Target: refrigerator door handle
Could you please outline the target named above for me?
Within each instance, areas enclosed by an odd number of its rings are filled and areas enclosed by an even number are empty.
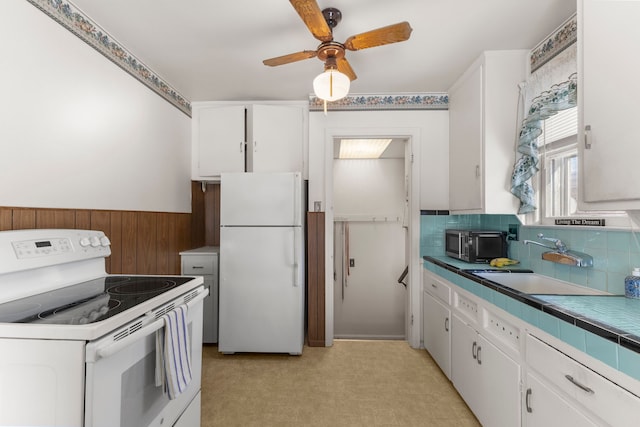
[[[298,199],[301,198],[301,179],[299,179],[300,175],[299,173],[295,173],[294,176],[294,201],[293,199],[294,204],[293,209],[294,207],[294,225],[302,225],[302,221],[301,217],[302,213],[302,201]]]
[[[301,231],[301,227],[294,227],[294,231],[293,254],[293,276],[294,274],[293,281],[293,287],[298,287],[299,285],[298,279],[299,274],[298,251],[298,243]]]

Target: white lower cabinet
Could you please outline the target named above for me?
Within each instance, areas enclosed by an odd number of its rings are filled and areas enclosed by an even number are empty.
[[[592,422],[582,413],[580,409],[570,403],[564,398],[557,393],[541,379],[534,374],[530,372],[526,375],[526,386],[524,406],[524,420],[523,424],[527,427],[575,426],[583,426],[588,427],[597,425]]]
[[[447,377],[451,380],[451,341],[450,326],[451,312],[450,308],[424,290],[423,295],[423,322],[424,344],[425,348],[436,362]]]
[[[451,380],[454,386],[483,426],[492,427],[504,427],[523,426],[527,427],[586,426],[634,427],[640,425],[640,398],[620,385],[615,376],[606,378],[606,371],[575,348],[568,346],[528,323],[500,309],[489,302],[432,272],[425,271],[423,277],[423,331],[425,347]]]
[[[588,424],[571,424],[574,425],[602,425],[619,427],[632,426],[638,426],[640,418],[640,399],[636,396],[584,365],[537,338],[529,334],[526,343],[526,360],[527,366],[536,373],[567,402],[567,406],[571,407],[592,422]],[[529,416],[537,412],[536,419],[550,419],[558,411],[547,402],[540,402],[536,406],[531,400],[534,396],[535,381],[531,387],[527,382],[527,391],[531,388],[530,404],[533,412],[526,414],[527,425],[542,425],[535,421],[529,423]],[[559,405],[556,401],[552,405]],[[570,424],[556,424],[560,425],[572,425]]]
[[[520,365],[513,360],[455,314],[452,317],[452,332],[451,363],[452,381],[455,387],[481,423],[486,426],[507,427],[520,425],[521,420],[520,401]]]

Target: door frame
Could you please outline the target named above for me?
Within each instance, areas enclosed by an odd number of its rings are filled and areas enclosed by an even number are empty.
[[[420,348],[421,276],[422,263],[420,257],[420,210],[419,206],[420,196],[420,128],[399,128],[391,127],[373,128],[366,128],[327,128],[325,132],[325,169],[324,173],[325,179],[324,187],[326,204],[325,211],[325,230],[332,230],[334,221],[333,194],[333,161],[334,151],[333,147],[335,138],[401,138],[406,140],[411,157],[410,161],[411,169],[409,176],[409,204],[408,237],[410,250],[409,261],[409,270],[407,286],[408,296],[405,317],[405,337],[411,347]],[[326,232],[325,238],[325,346],[332,346],[334,338],[334,311],[333,300],[334,296],[333,275],[334,260],[333,255],[333,233]]]

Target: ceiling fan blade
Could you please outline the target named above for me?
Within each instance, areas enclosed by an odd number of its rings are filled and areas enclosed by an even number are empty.
[[[412,29],[407,21],[380,28],[356,35],[349,37],[344,44],[345,48],[352,51],[379,46],[392,43],[404,41],[409,39]]]
[[[262,64],[269,66],[277,66],[299,61],[315,57],[318,53],[315,51],[306,50],[299,52],[290,54],[272,58],[264,60]]]
[[[357,79],[357,76],[350,65],[346,58],[343,57],[337,60],[337,67],[340,72],[348,76],[351,81]]]
[[[332,30],[327,23],[316,1],[314,0],[290,0],[290,2],[298,13],[314,37],[321,41],[329,41],[333,40]]]

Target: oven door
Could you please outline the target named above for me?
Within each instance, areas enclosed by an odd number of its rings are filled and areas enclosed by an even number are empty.
[[[155,387],[155,375],[156,355],[155,332],[163,326],[162,318],[147,323],[121,340],[114,341],[113,336],[134,329],[138,327],[135,322],[99,340],[87,344],[86,394],[85,399],[85,427],[111,427],[172,426],[199,392],[201,383],[203,298],[208,294],[204,290],[188,303],[188,328],[191,346],[192,379],[187,390],[171,401],[161,387]]]

